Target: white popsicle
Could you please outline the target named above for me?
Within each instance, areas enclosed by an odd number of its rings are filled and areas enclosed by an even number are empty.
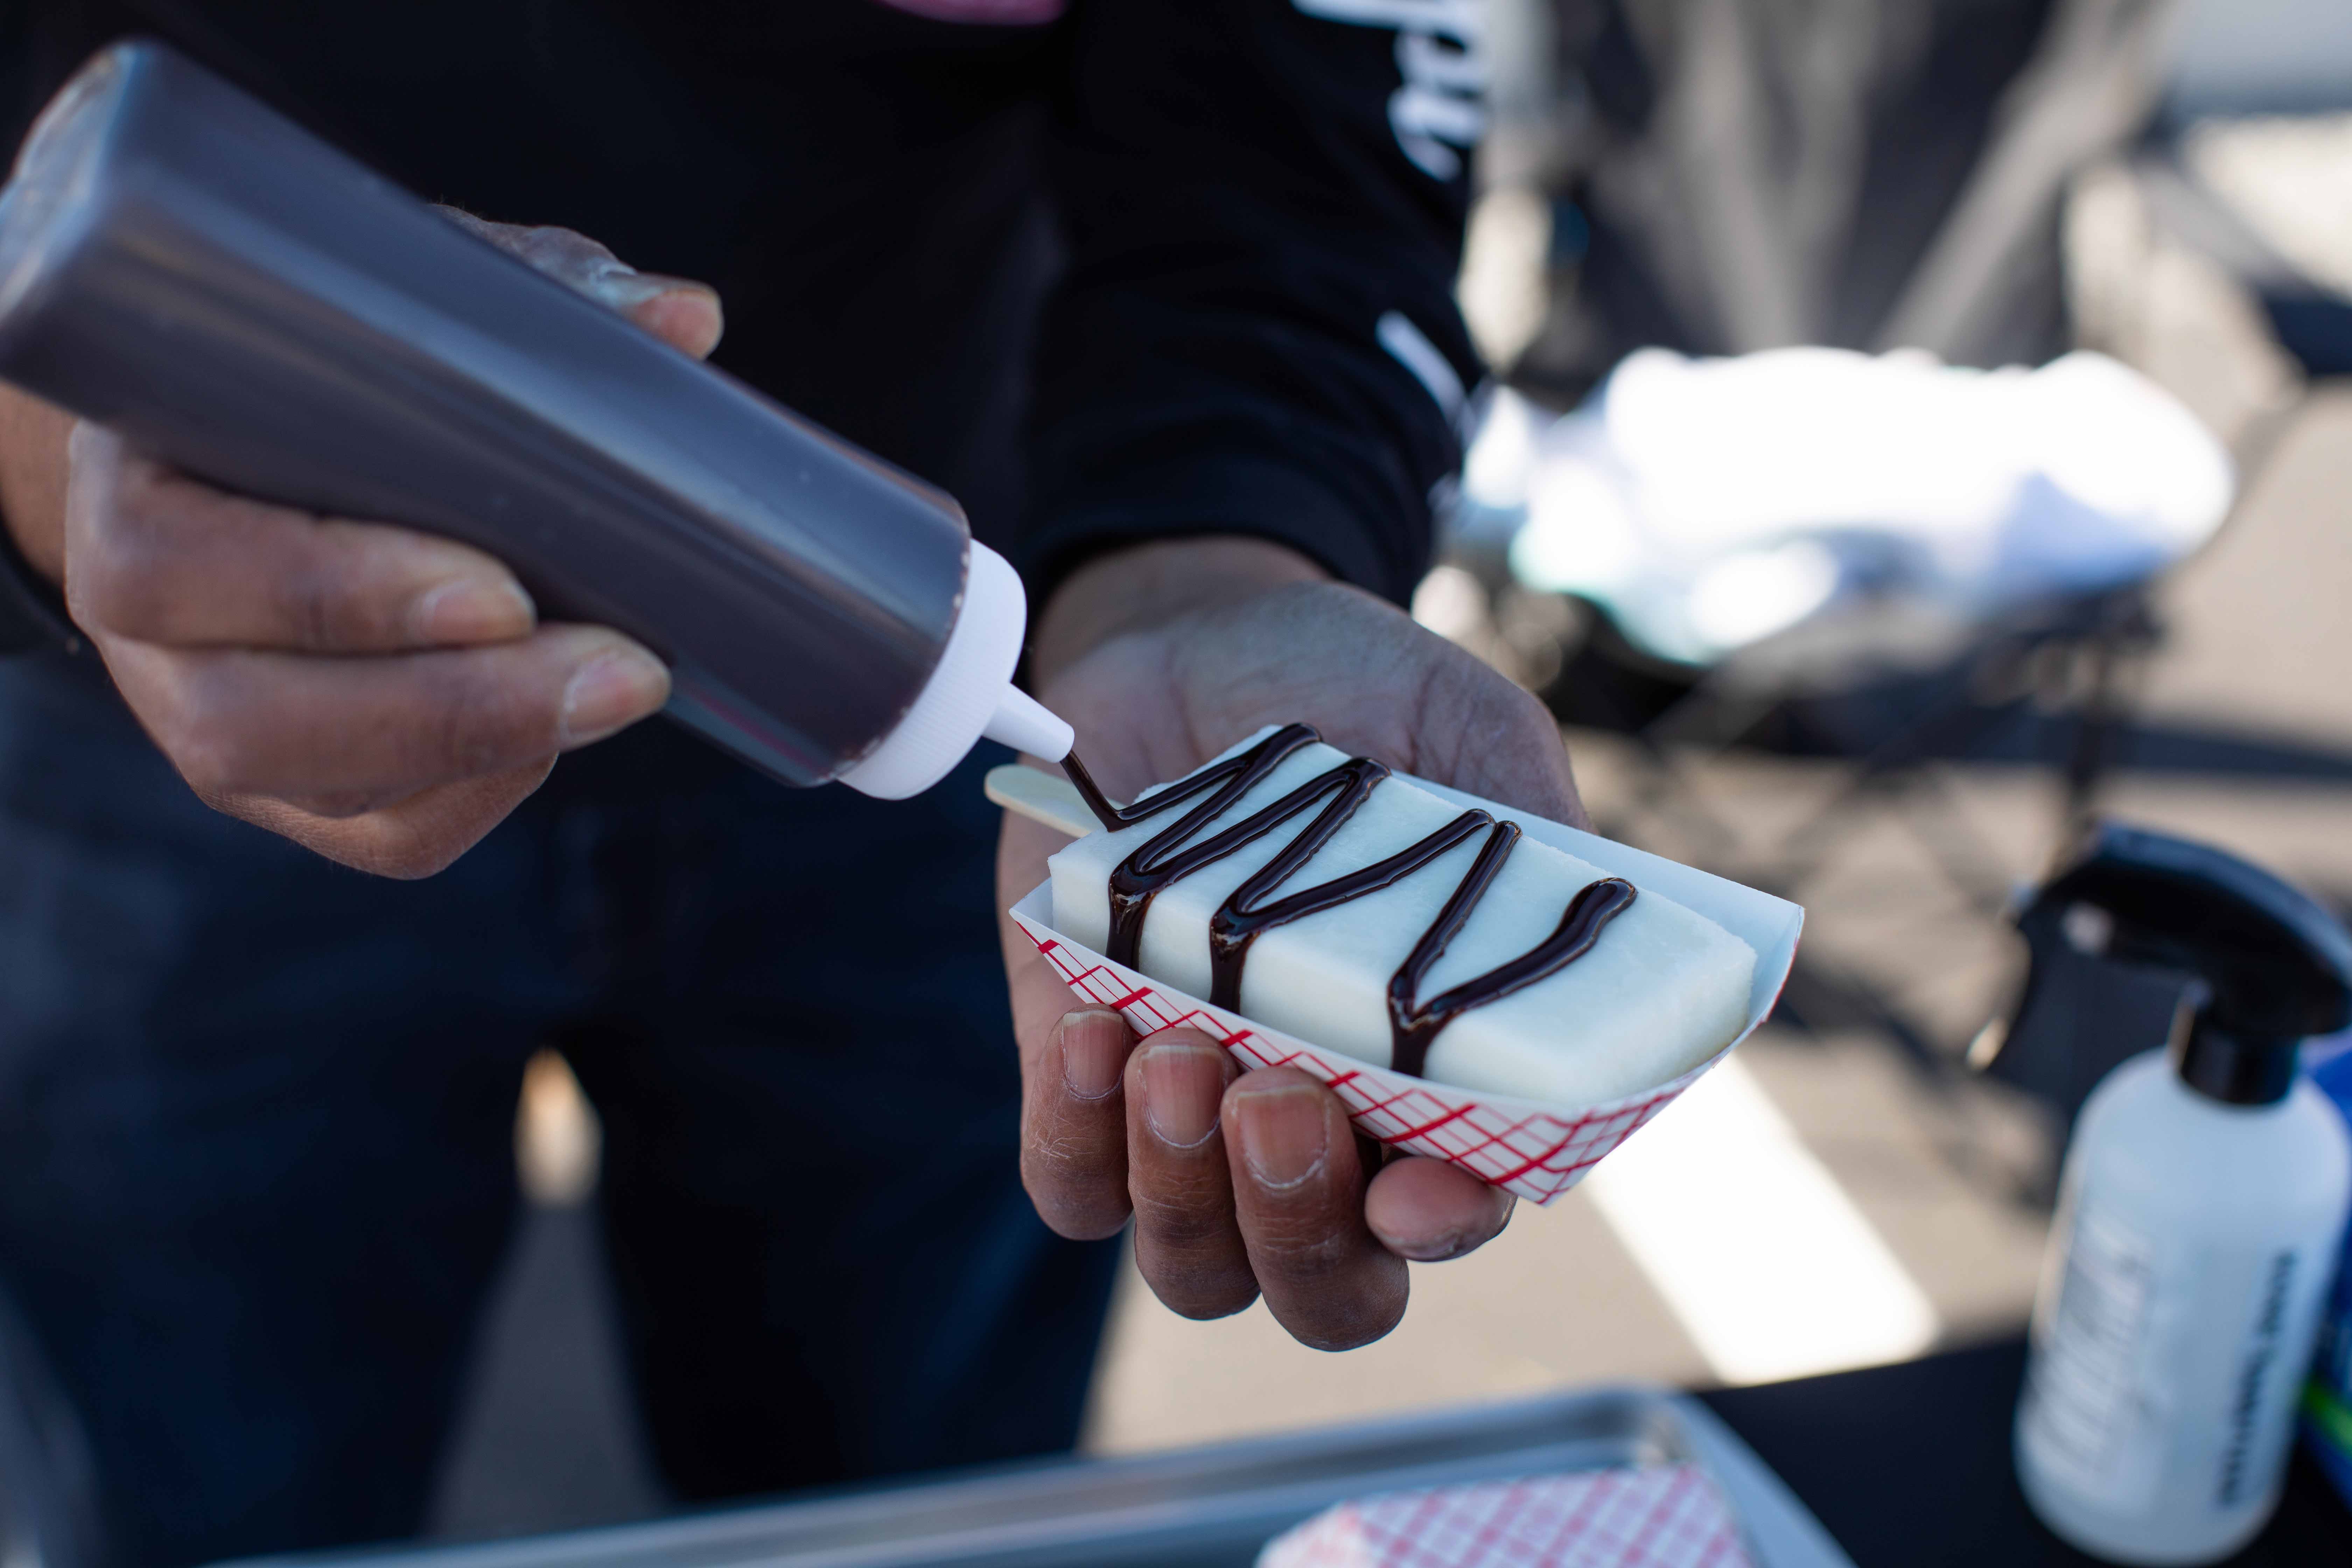
[[[1599,1103],[1660,1086],[1712,1057],[1745,1026],[1756,953],[1720,926],[1644,888],[1602,931],[1590,951],[1560,971],[1508,996],[1462,1014],[1434,1037],[1424,1076],[1448,1085],[1566,1104]],[[1463,879],[1486,838],[1483,831],[1390,888],[1262,932],[1248,951],[1238,1010],[1249,1019],[1373,1065],[1389,1066],[1392,1039],[1387,984]],[[1573,895],[1606,872],[1524,837],[1471,917],[1423,982],[1422,1002],[1523,954],[1552,933]],[[1137,967],[1151,978],[1205,1000],[1211,993],[1208,923],[1220,904],[1315,818],[1310,809],[1247,847],[1160,890],[1145,921]],[[1286,897],[1390,857],[1455,820],[1463,808],[1393,776],[1376,786],[1353,817],[1271,897]],[[1108,877],[1118,865],[1208,797],[1202,795],[1127,829],[1086,836],[1050,858],[1055,927],[1099,952],[1109,936]],[[1302,747],[1186,844],[1230,826],[1348,759],[1319,742]]]

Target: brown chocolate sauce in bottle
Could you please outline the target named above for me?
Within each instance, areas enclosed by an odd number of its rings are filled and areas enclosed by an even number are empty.
[[[1062,765],[1107,832],[1128,827],[1204,795],[1208,797],[1121,862],[1109,879],[1110,926],[1106,955],[1129,968],[1138,963],[1144,918],[1159,890],[1246,847],[1296,816],[1320,806],[1314,818],[1216,910],[1210,925],[1213,1005],[1238,1011],[1242,971],[1251,944],[1265,931],[1388,888],[1486,829],[1486,842],[1454,893],[1388,984],[1392,1068],[1419,1076],[1436,1035],[1459,1016],[1546,979],[1588,952],[1610,921],[1633,904],[1637,890],[1622,879],[1604,878],[1578,891],[1552,933],[1524,954],[1423,1003],[1414,1001],[1422,982],[1471,916],[1522,835],[1518,826],[1475,808],[1394,856],[1269,903],[1262,903],[1326,845],[1391,771],[1370,758],[1353,758],[1311,779],[1262,809],[1188,848],[1182,846],[1298,750],[1320,740],[1311,726],[1292,723],[1254,746],[1125,806],[1113,806],[1074,752]]]

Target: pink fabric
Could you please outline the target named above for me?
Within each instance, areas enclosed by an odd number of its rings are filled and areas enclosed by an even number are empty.
[[[1036,25],[1055,20],[1065,8],[1066,0],[880,0],[881,4],[933,19],[979,25]]]

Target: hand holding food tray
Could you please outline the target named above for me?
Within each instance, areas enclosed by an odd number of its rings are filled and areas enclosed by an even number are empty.
[[[987,787],[997,803],[1081,838],[1052,860],[1053,879],[1014,904],[1011,915],[1075,994],[1121,1012],[1140,1033],[1189,1025],[1222,1042],[1244,1067],[1295,1066],[1335,1089],[1361,1132],[1408,1152],[1444,1160],[1520,1196],[1549,1203],[1733,1047],[1768,1014],[1788,973],[1803,918],[1796,906],[1696,869],[1333,751],[1300,724],[1253,735],[1202,769],[1118,808],[1031,768],[994,769]]]

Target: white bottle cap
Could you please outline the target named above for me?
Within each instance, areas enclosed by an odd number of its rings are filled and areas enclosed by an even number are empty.
[[[1012,565],[976,540],[971,545],[963,602],[940,661],[913,706],[877,747],[838,776],[838,781],[875,798],[904,799],[923,792],[954,768],[983,735],[1052,762],[1067,756],[1075,741],[1071,727],[1011,683],[1026,630],[1025,593]]]

